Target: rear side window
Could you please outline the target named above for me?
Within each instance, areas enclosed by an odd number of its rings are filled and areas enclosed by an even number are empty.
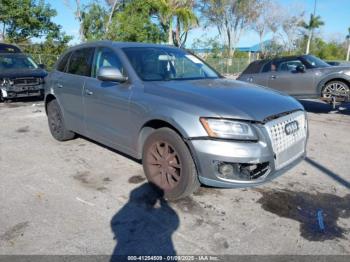
[[[70,51],[69,53],[64,56],[60,61],[58,64],[56,69],[59,71],[64,72],[65,72],[69,57],[70,57],[71,53]]]
[[[261,67],[264,62],[265,61],[255,61],[250,64],[249,65],[243,72],[242,74],[255,74],[260,72]]]
[[[94,52],[94,48],[85,48],[73,52],[70,59],[68,69],[68,73],[77,75],[86,76],[91,76],[91,71]]]

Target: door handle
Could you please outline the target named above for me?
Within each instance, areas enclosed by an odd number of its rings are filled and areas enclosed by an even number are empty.
[[[278,77],[276,75],[272,75],[271,78],[272,79],[276,79]]]
[[[93,92],[87,89],[86,88],[85,93],[88,95],[93,95]]]
[[[57,87],[60,88],[64,87],[63,86],[62,84],[58,83],[57,82]]]

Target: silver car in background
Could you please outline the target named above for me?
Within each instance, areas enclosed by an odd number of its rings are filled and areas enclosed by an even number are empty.
[[[50,131],[57,140],[62,141],[74,138],[76,134],[80,134],[142,161],[145,174],[148,180],[162,189],[167,199],[177,199],[191,194],[202,184],[218,187],[237,187],[254,186],[270,180],[290,169],[304,158],[308,131],[306,114],[301,104],[291,97],[271,90],[243,82],[224,79],[201,60],[186,51],[174,47],[150,44],[101,41],[84,44],[69,49],[59,60],[55,68],[46,79],[46,90],[45,103]]]
[[[336,66],[332,66],[324,61],[312,55],[303,55],[301,56],[294,56],[254,61],[246,68],[238,78],[239,80],[264,86],[277,90],[282,91],[297,98],[320,98],[330,102],[333,97],[339,101],[344,101],[349,100],[350,92],[350,65]]]

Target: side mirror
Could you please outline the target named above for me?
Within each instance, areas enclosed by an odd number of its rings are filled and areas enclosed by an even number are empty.
[[[122,74],[118,68],[114,67],[101,67],[98,72],[97,74],[97,78],[102,81],[120,82],[121,83],[127,81],[128,78],[122,75]]]
[[[301,73],[305,73],[305,66],[303,65],[298,65],[296,68],[296,72]]]
[[[38,64],[38,67],[45,70],[46,68],[47,67],[43,64]]]

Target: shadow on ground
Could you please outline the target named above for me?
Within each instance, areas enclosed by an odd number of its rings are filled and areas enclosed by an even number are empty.
[[[299,101],[304,107],[307,112],[321,114],[325,114],[332,113],[350,115],[350,103],[341,103],[339,106],[338,104],[334,110],[332,106],[333,105],[331,105],[319,100],[299,100]]]
[[[121,208],[119,212],[115,214],[111,221],[111,228],[114,234],[115,239],[117,243],[112,256],[111,261],[121,261],[120,255],[144,255],[177,255],[172,240],[172,235],[179,225],[179,218],[176,212],[171,208],[163,197],[163,192],[150,183],[145,183],[131,191],[128,202]]]

